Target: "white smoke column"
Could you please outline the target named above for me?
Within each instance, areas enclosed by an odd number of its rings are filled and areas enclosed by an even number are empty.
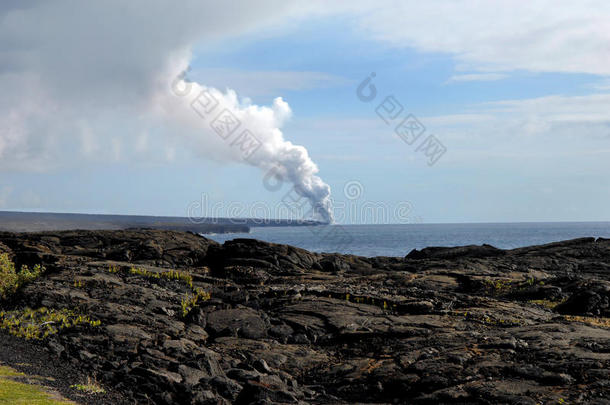
[[[295,192],[308,200],[311,205],[313,219],[332,224],[333,220],[330,196],[330,187],[317,174],[319,170],[316,164],[312,161],[306,148],[286,141],[280,128],[291,116],[292,112],[288,104],[280,97],[276,98],[270,107],[254,105],[247,99],[240,99],[234,91],[229,89],[225,92],[193,82],[183,80],[186,57],[180,63],[174,66],[164,80],[160,80],[160,88],[153,100],[153,108],[164,117],[168,125],[192,142],[194,147],[207,157],[211,155],[218,160],[230,160],[245,163],[259,168],[293,184]],[[241,122],[238,130],[225,140],[212,130],[211,123],[218,114],[226,108]],[[242,130],[249,130],[262,144],[255,152],[245,158],[241,149],[231,144]],[[201,104],[210,100],[209,96],[218,104],[208,116]],[[167,77],[172,78],[171,83],[167,82]],[[194,102],[198,106],[197,111],[193,106]]]

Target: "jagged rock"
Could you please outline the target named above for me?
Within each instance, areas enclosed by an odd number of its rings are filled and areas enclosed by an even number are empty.
[[[405,257],[408,259],[454,259],[462,257],[477,258],[484,258],[498,256],[505,254],[505,251],[494,247],[490,245],[485,244],[479,247],[474,245],[459,247],[428,247],[421,250],[414,249]]]
[[[265,337],[267,328],[266,324],[257,312],[246,308],[244,309],[232,309],[215,311],[207,315],[207,328],[213,336],[240,336],[245,338],[256,339]]]
[[[610,240],[588,238],[504,251],[487,245],[452,248],[429,248],[398,258],[312,253],[290,246],[240,239],[220,245],[194,234],[148,230],[135,231],[74,231],[27,234],[0,233],[0,251],[8,252],[17,264],[43,264],[48,272],[21,289],[10,301],[0,302],[0,311],[22,311],[25,307],[73,310],[101,322],[100,326],[82,324],[65,328],[39,343],[58,361],[95,378],[128,398],[125,403],[187,404],[270,403],[500,403],[523,404],[550,403],[596,403],[610,396],[610,325],[609,321]],[[191,277],[161,275],[175,269]],[[4,352],[1,358],[15,361],[16,353]],[[30,351],[33,343],[23,341],[23,347]]]
[[[205,258],[209,247],[219,245],[215,242],[191,233],[151,230],[144,231],[130,230],[123,231],[75,231],[28,233],[12,233],[0,232],[0,238],[16,255],[18,260],[27,258],[32,261],[44,254],[59,255],[71,255],[102,259],[175,266],[192,266],[205,265]],[[48,261],[48,255],[43,258]]]
[[[556,307],[557,312],[564,314],[583,315],[606,316],[610,316],[610,289],[597,286],[598,287],[588,287],[592,290],[581,290],[576,292],[566,301]]]

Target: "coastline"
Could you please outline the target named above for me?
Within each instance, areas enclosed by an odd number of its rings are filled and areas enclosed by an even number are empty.
[[[31,232],[58,231],[75,229],[90,230],[158,229],[199,233],[248,233],[252,227],[292,227],[321,225],[320,222],[309,220],[269,220],[253,218],[202,218],[132,215],[86,214],[68,213],[32,212],[0,211],[0,231],[13,232]]]
[[[607,372],[610,367],[610,239],[587,238],[503,251],[488,245],[414,250],[404,257],[362,257],[350,255],[313,253],[302,249],[242,238],[221,244],[191,233],[154,230],[32,232],[28,233],[0,233],[0,249],[18,266],[42,264],[47,270],[1,304],[4,318],[14,319],[28,309],[45,308],[46,314],[69,310],[90,321],[61,329],[40,340],[32,339],[23,349],[34,343],[62,365],[69,364],[104,385],[109,399],[96,395],[95,403],[113,403],[110,398],[159,404],[180,403],[363,403],[524,403],[591,402],[610,396]],[[5,351],[2,361],[19,370],[19,362]],[[10,333],[6,321],[0,335]]]

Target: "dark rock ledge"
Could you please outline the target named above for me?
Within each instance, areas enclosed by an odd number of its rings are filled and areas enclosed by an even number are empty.
[[[24,343],[24,348],[36,345],[59,363],[89,375],[119,395],[109,395],[105,403],[124,403],[187,404],[347,403],[546,404],[573,403],[610,404],[610,240],[588,238],[506,251],[487,246],[425,249],[411,252],[404,258],[370,258],[333,254],[316,254],[293,247],[243,239],[219,244],[194,234],[149,230],[145,231],[74,231],[28,234],[0,233],[0,252],[8,253],[17,266],[43,264],[48,271],[0,305],[3,311],[19,311],[25,308],[71,309],[101,322],[99,326],[85,323],[66,328],[41,341]],[[5,331],[0,331],[0,340],[10,341]],[[170,269],[181,270],[180,276],[167,274]]]

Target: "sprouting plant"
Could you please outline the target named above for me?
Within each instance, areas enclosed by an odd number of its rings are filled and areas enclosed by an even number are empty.
[[[567,321],[584,323],[593,326],[606,328],[610,328],[610,318],[598,317],[592,317],[572,315],[564,315],[564,317]]]
[[[188,294],[186,297],[181,300],[182,316],[185,317],[188,315],[194,304],[193,303],[193,298],[195,297],[190,297]]]
[[[210,294],[200,288],[195,288],[193,285],[193,278],[189,273],[177,270],[161,271],[153,271],[133,266],[129,269],[129,274],[135,275],[155,280],[173,280],[183,282],[188,286],[192,293],[192,294],[187,293],[184,298],[181,299],[182,316],[186,317],[191,310],[201,302],[210,299]]]
[[[567,300],[567,298],[563,298],[565,299],[558,300],[556,301],[543,299],[535,300],[529,300],[528,302],[532,304],[539,305],[549,309],[552,309],[561,304]]]
[[[175,270],[171,270],[163,272],[157,272],[148,270],[143,268],[131,267],[129,271],[130,274],[141,276],[146,278],[155,279],[161,279],[182,281],[191,288],[193,287],[193,283],[192,276],[188,273]]]
[[[204,289],[196,288],[193,295],[188,294],[181,300],[182,316],[186,317],[194,307],[198,305],[199,302],[209,300],[211,297],[210,293],[203,290]]]
[[[82,324],[87,324],[93,327],[99,326],[102,321],[90,319],[90,317],[78,314],[73,311],[66,309],[56,310],[42,307],[37,309],[26,308],[22,310],[18,310],[5,312],[0,312],[0,329],[3,329],[16,336],[28,339],[43,339],[58,332],[62,329],[67,328]]]
[[[0,298],[5,299],[16,292],[21,287],[37,278],[45,271],[44,267],[38,264],[31,269],[26,265],[21,266],[20,272],[16,271],[14,263],[10,259],[7,253],[4,253],[0,255]]]
[[[169,270],[171,271],[161,273],[161,278],[164,278],[172,280],[179,280],[184,282],[191,288],[193,288],[193,283],[192,276],[189,274],[184,272],[173,270]]]
[[[492,279],[483,279],[483,283],[487,291],[491,292],[493,294],[501,294],[506,292],[510,290],[512,286],[512,280]]]
[[[25,265],[22,266],[20,271],[18,274],[18,281],[20,285],[26,284],[34,280],[40,276],[45,270],[45,268],[39,264],[36,264],[32,270],[31,270]]]
[[[70,388],[74,389],[88,393],[95,394],[103,394],[106,392],[104,388],[102,388],[96,380],[91,378],[92,377],[88,377],[87,380],[86,384],[78,384],[70,385]]]

